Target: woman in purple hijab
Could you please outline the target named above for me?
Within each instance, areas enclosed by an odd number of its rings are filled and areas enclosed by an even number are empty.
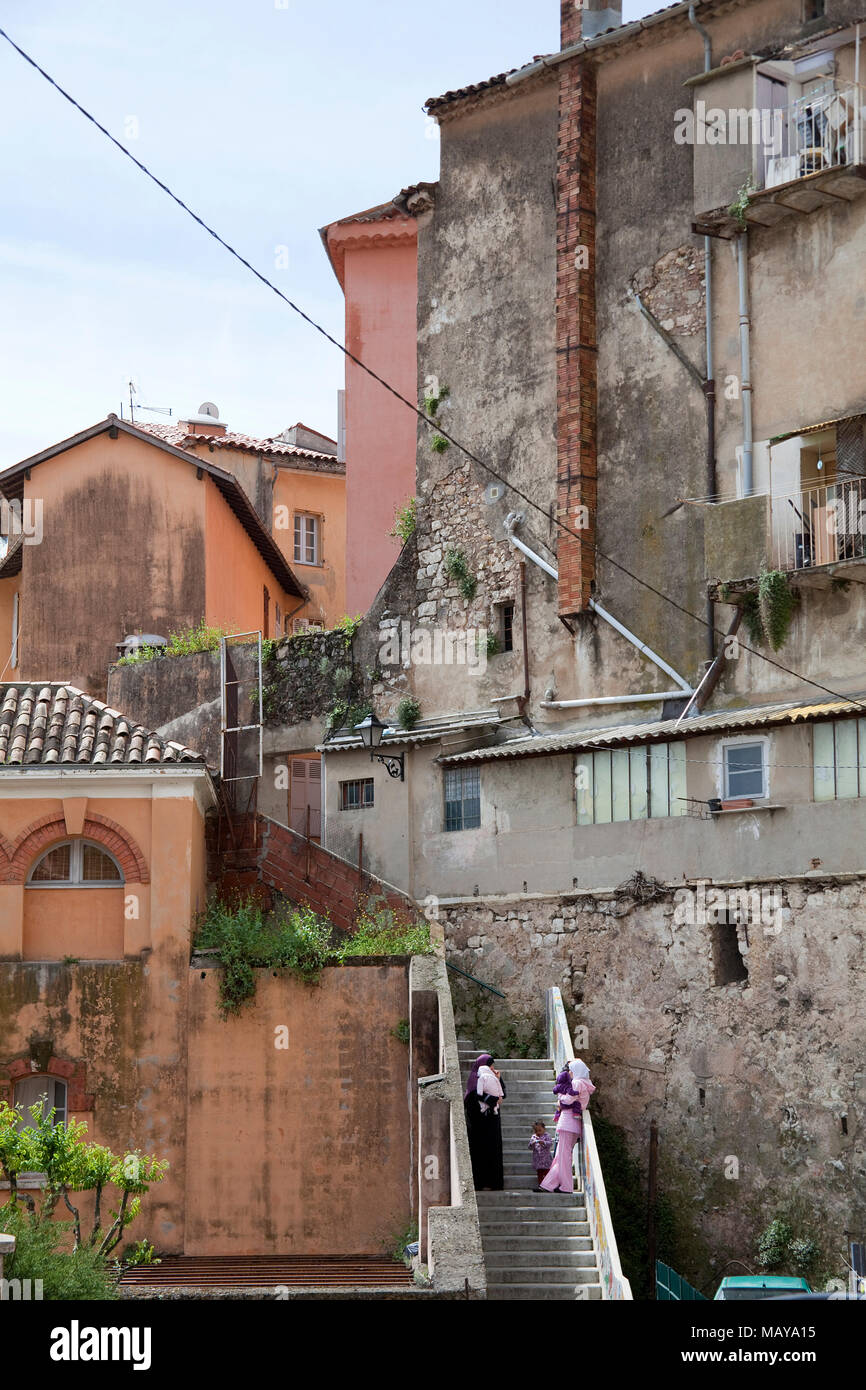
[[[464,1103],[475,1190],[503,1190],[504,1184],[500,1108],[501,1101],[505,1098],[505,1086],[498,1071],[493,1068],[493,1057],[487,1053],[481,1053],[472,1065],[464,1095]]]

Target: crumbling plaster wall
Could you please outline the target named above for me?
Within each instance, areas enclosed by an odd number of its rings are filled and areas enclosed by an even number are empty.
[[[866,883],[862,875],[845,881],[780,881],[776,886],[782,906],[777,925],[738,931],[749,978],[745,983],[715,986],[710,926],[675,924],[672,893],[642,905],[626,894],[440,905],[449,962],[506,992],[508,1013],[516,1019],[539,1017],[546,987],[559,984],[572,1025],[586,1025],[589,1038],[579,1046],[600,1089],[594,1103],[607,1119],[625,1128],[633,1153],[645,1164],[651,1119],[658,1120],[663,1189],[684,1209],[716,1261],[685,1273],[710,1275],[732,1257],[752,1261],[755,1237],[786,1200],[800,1198],[810,1211],[812,1232],[838,1266],[846,1230],[862,1227],[866,1214],[866,968],[863,951],[866,922]],[[457,1031],[484,1046],[485,993],[466,987],[456,997]],[[730,1157],[738,1161],[738,1178],[724,1176]]]

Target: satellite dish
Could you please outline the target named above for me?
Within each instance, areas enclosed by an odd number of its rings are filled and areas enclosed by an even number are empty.
[[[219,419],[219,412],[217,407],[214,403],[206,401],[199,406],[198,413],[201,416],[207,416],[215,419]]]

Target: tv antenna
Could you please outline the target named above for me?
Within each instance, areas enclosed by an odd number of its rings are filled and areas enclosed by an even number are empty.
[[[128,383],[129,393],[129,417],[131,422],[134,423],[134,412],[136,408],[142,411],[170,416],[172,415],[172,409],[169,407],[156,407],[148,406],[137,402],[133,399],[139,394],[134,382],[131,379]],[[123,418],[123,407],[121,403],[121,418]]]

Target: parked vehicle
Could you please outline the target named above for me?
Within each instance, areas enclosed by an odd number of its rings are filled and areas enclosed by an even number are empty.
[[[806,1280],[798,1277],[759,1275],[727,1277],[723,1279],[715,1295],[715,1300],[730,1301],[768,1299],[807,1295],[812,1292]]]

